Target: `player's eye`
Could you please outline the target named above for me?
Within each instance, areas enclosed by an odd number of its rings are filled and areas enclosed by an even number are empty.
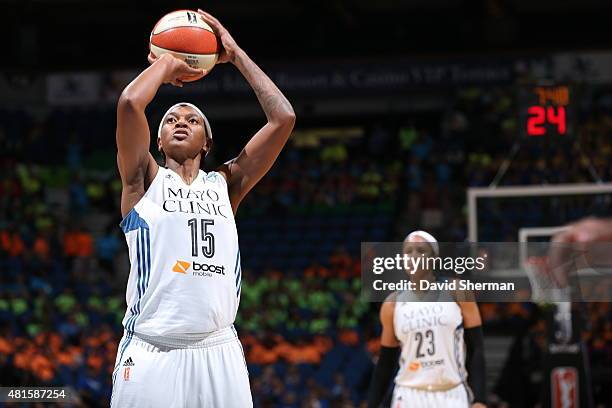
[[[167,123],[174,123],[175,119],[176,118],[170,117],[167,119]]]
[[[191,124],[198,124],[198,121],[194,118],[193,117],[190,121]]]

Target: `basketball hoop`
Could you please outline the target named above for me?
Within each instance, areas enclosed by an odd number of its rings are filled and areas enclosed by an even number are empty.
[[[532,292],[532,301],[536,303],[548,303],[567,302],[571,301],[571,289],[567,284],[566,278],[562,280],[559,271],[554,271],[550,264],[550,257],[546,256],[528,256],[524,262],[523,265],[530,283]],[[555,269],[564,269],[572,265],[570,261],[567,264],[556,266]]]

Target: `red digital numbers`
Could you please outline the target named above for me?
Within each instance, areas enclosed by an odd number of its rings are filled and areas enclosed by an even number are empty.
[[[567,130],[565,106],[559,106],[555,107],[551,106],[546,107],[542,106],[531,106],[528,108],[527,133],[530,136],[540,136],[545,135],[547,131],[546,126],[548,124],[556,126],[557,132],[560,135],[564,135]]]
[[[527,131],[528,136],[540,136],[546,134],[545,121],[545,108],[541,106],[532,106],[528,108]]]
[[[566,115],[565,106],[560,106],[556,107],[549,106],[547,109],[547,118],[549,123],[557,126],[557,130],[558,134],[563,135],[566,133]]]

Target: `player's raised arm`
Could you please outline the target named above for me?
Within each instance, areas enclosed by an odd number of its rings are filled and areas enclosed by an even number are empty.
[[[150,133],[145,113],[145,109],[152,100],[163,83],[170,83],[176,86],[182,86],[181,77],[188,75],[199,75],[203,74],[202,70],[191,68],[184,62],[168,54],[164,54],[130,83],[123,91],[119,99],[117,109],[117,120],[116,141],[118,150],[117,161],[123,187],[121,202],[121,212],[124,217],[144,194],[146,185],[151,181],[156,171],[156,163],[149,151],[150,141]]]
[[[400,354],[400,343],[395,334],[394,323],[394,316],[395,304],[397,293],[392,293],[381,306],[380,315],[380,319],[382,327],[381,340],[381,347],[378,361],[374,370],[368,393],[368,400],[367,404],[368,408],[378,408],[383,401],[392,379],[398,368],[398,361]]]
[[[205,12],[198,10],[201,15],[212,28],[221,41],[223,48],[219,58],[218,63],[230,62],[238,68],[253,89],[267,117],[267,122],[249,141],[237,157],[222,167],[222,171],[226,174],[231,202],[234,212],[240,202],[250,190],[270,169],[291,134],[295,121],[295,114],[291,105],[282,93],[272,81],[248,56],[236,43],[229,33],[219,22],[216,18]]]

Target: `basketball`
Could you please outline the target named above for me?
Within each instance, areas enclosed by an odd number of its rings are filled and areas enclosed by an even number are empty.
[[[165,15],[155,25],[150,36],[150,51],[156,58],[165,53],[169,53],[183,60],[192,67],[202,69],[208,72],[214,67],[218,58],[219,50],[219,44],[213,30],[196,11],[189,10],[178,10]],[[192,81],[200,78],[187,78],[183,81]]]

